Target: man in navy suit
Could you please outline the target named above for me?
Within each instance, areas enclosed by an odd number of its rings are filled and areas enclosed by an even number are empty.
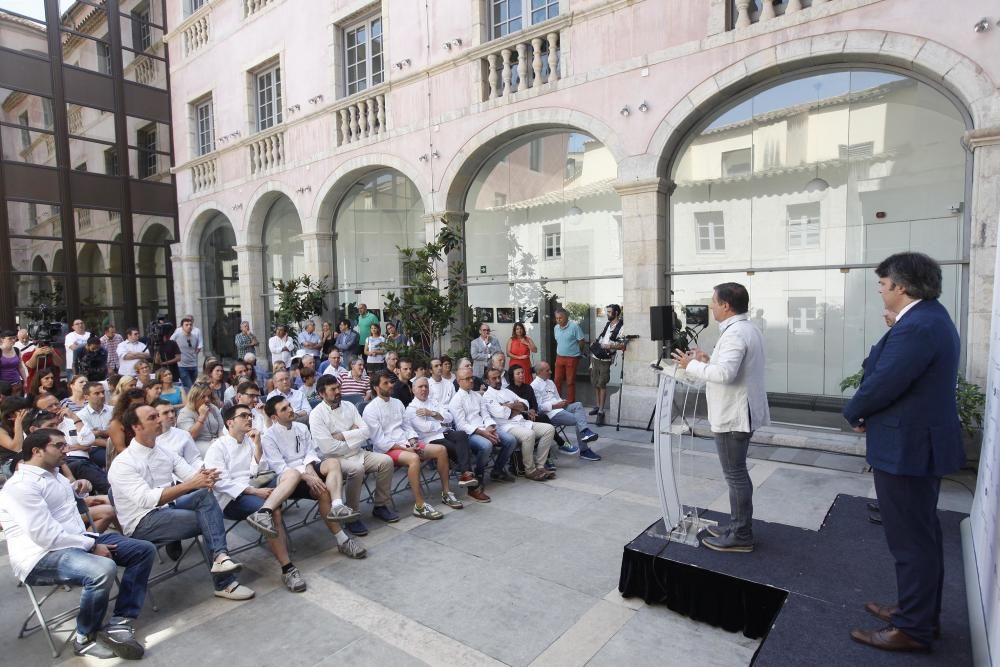
[[[865,609],[888,625],[879,631],[853,630],[852,639],[883,650],[928,652],[939,627],[943,573],[943,550],[941,530],[936,512],[941,476],[958,471],[965,461],[955,394],[960,344],[957,328],[938,299],[941,292],[941,266],[922,253],[901,253],[888,257],[876,269],[880,294],[887,309],[898,314],[895,323],[870,351],[862,384],[842,412],[856,431],[867,434],[867,459],[873,469],[875,485],[888,546],[896,562],[898,603],[891,605],[868,602]]]

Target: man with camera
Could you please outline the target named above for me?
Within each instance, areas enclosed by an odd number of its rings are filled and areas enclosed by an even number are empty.
[[[27,369],[28,373],[25,383],[25,387],[30,387],[37,372],[51,367],[62,368],[64,363],[64,359],[53,345],[52,338],[48,330],[43,328],[37,335],[33,346],[29,345],[22,354],[22,359]]]

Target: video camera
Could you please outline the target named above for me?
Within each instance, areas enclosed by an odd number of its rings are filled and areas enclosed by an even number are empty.
[[[60,339],[64,339],[64,324],[53,320],[50,307],[46,304],[41,304],[38,309],[39,313],[39,320],[31,322],[27,325],[28,334],[30,339],[35,341],[37,347],[52,346],[61,342]]]

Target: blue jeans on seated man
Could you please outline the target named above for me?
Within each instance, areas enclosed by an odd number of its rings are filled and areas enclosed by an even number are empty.
[[[747,457],[751,434],[747,432],[732,432],[714,433],[716,446],[724,477],[728,487],[731,512],[730,528],[738,539],[753,542],[752,519],[753,508],[752,503],[753,485],[748,472]]]
[[[556,414],[549,416],[549,420],[553,425],[560,426],[574,426],[576,430],[577,443],[581,451],[585,451],[589,449],[589,445],[582,441],[581,432],[588,428],[587,413],[585,409],[581,403],[576,402],[568,405]]]
[[[228,551],[226,540],[223,513],[211,492],[207,489],[199,489],[178,498],[167,506],[162,506],[143,517],[133,533],[132,537],[146,540],[158,544],[173,542],[201,535],[200,545],[209,570],[218,554]],[[223,590],[238,578],[235,573],[213,575],[215,590]]]
[[[102,628],[118,566],[125,566],[112,616],[131,619],[138,618],[144,602],[148,580],[156,555],[156,549],[150,542],[126,537],[116,533],[104,533],[97,538],[97,543],[115,547],[109,559],[77,548],[61,549],[47,553],[35,566],[24,581],[33,586],[68,584],[83,587],[80,600],[80,608],[76,618],[76,629],[79,634],[88,636]]]
[[[484,475],[486,466],[495,446],[486,438],[477,434],[470,434],[468,440],[476,458],[476,463],[474,473],[482,486],[485,485]],[[499,449],[494,466],[494,470],[505,470],[508,464],[515,447],[519,444],[514,436],[498,429],[496,432],[500,439]]]
[[[237,521],[241,521],[258,511],[264,506],[265,499],[258,496],[243,493],[229,502],[223,510],[223,514],[226,519]],[[277,476],[268,486],[272,488],[276,486]]]

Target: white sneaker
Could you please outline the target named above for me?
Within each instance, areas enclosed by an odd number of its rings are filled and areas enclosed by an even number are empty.
[[[231,600],[239,601],[248,600],[255,596],[255,592],[251,589],[235,581],[224,589],[215,591],[214,594],[215,596]]]

